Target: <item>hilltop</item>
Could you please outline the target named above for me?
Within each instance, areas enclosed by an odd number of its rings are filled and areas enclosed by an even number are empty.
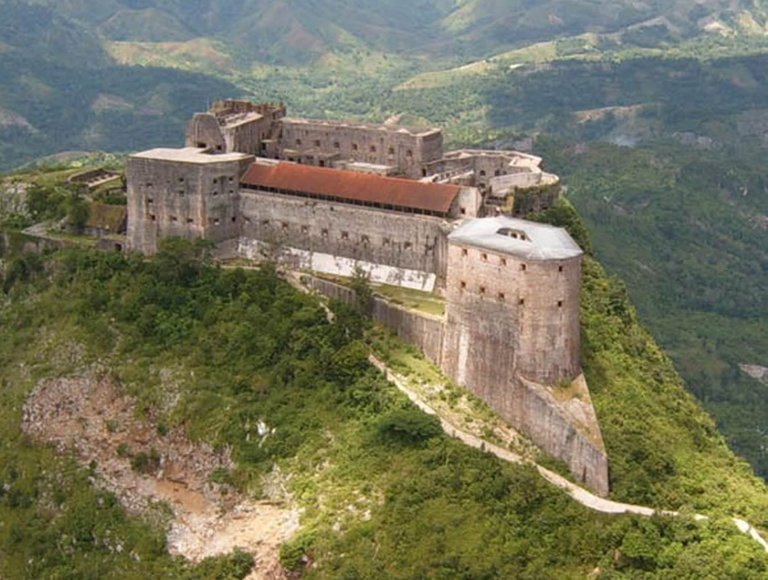
[[[281,564],[315,577],[383,575],[413,578],[438,569],[447,574],[536,577],[579,577],[596,571],[630,577],[636,574],[699,576],[713,570],[756,579],[768,571],[768,555],[724,518],[737,513],[764,529],[768,491],[727,449],[712,423],[684,390],[672,366],[641,327],[622,287],[589,261],[583,300],[585,364],[612,463],[613,498],[713,516],[712,522],[678,518],[597,515],[584,509],[541,480],[530,467],[509,465],[443,435],[366,361],[372,347],[417,384],[442,379],[417,353],[381,330],[370,329],[357,312],[332,303],[332,322],[317,299],[297,292],[271,270],[222,269],[207,262],[204,246],[167,242],[155,261],[82,250],[59,251],[44,258],[22,250],[24,237],[11,236],[4,250],[4,294],[0,315],[5,332],[0,339],[3,414],[0,512],[11,525],[0,531],[0,568],[9,578],[22,575],[130,573],[190,577],[243,577],[251,564],[242,552],[193,565],[166,553],[164,534],[185,504],[174,498],[163,508],[125,512],[122,488],[103,491],[117,468],[140,489],[171,476],[174,486],[191,494],[207,481],[219,495],[265,499],[285,511],[301,510],[301,528],[280,551]],[[31,444],[21,425],[37,438],[63,419],[88,428],[77,441],[80,466],[71,454]],[[194,477],[181,468],[178,446],[205,445]],[[473,409],[477,420],[487,413],[460,393],[445,393],[450,407]],[[99,405],[106,414],[93,423],[78,422],[89,405]],[[109,405],[90,401],[109,392]],[[101,429],[101,438],[89,442],[93,429]],[[63,552],[53,540],[69,538]]]

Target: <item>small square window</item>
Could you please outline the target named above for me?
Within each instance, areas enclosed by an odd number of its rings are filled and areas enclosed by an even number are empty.
[[[302,144],[302,140],[300,139],[296,139],[296,145],[300,145]]]
[[[237,220],[236,216],[232,216],[231,219],[232,223],[235,223]]]
[[[486,253],[482,253],[481,256],[482,261],[487,261],[488,259],[488,255]]]
[[[395,153],[395,149],[392,147],[391,146],[388,150],[388,154],[390,155],[394,155]]]
[[[412,244],[413,243],[405,241],[407,242],[404,242],[404,248],[406,249],[410,249],[412,246]]]
[[[370,147],[370,151],[371,153],[375,153],[376,151],[376,147],[375,145],[371,145]]]
[[[468,250],[464,248],[463,250],[462,248],[462,257],[464,257],[468,256]]]
[[[322,237],[327,238],[329,234],[329,233],[328,229],[324,228],[321,231],[321,233]]]
[[[337,140],[336,143],[335,141],[333,145],[334,147],[334,148],[338,149],[340,148],[340,144]]]
[[[562,308],[563,304],[563,301],[561,300],[560,299],[557,303],[558,307],[561,308]]]
[[[352,144],[352,149],[353,151],[357,151],[358,149],[358,145],[355,143]]]
[[[484,295],[486,291],[486,288],[484,286],[480,286],[479,289],[479,293],[482,295]]]
[[[348,240],[349,238],[349,233],[345,231],[341,232],[341,239],[344,240]]]
[[[413,153],[412,150],[407,150],[406,153],[406,157],[411,158],[413,157]]]
[[[268,226],[270,225],[270,221],[267,219],[265,219],[261,221],[261,225],[264,226]]]
[[[498,295],[499,302],[500,301],[505,301],[505,293],[501,292]]]
[[[462,215],[466,215],[466,208],[464,207],[460,207],[460,214]]]
[[[524,298],[520,298],[519,301],[519,305],[523,305],[525,304],[525,300]]]
[[[522,271],[526,271],[527,267],[526,264],[521,264],[520,266],[520,270]]]
[[[178,220],[178,218],[176,216],[172,215],[170,217],[170,221],[173,222],[177,222]]]
[[[303,226],[301,226],[301,233],[306,235],[307,234],[309,233],[309,227],[305,225]]]
[[[361,237],[361,241],[363,245],[368,245],[370,241],[370,239],[368,235],[362,235]]]
[[[154,203],[154,199],[150,197],[151,198],[147,198],[147,203],[150,204]]]
[[[467,283],[465,281],[461,281],[460,284],[460,288],[462,289],[466,289]]]
[[[149,217],[151,221],[156,221],[156,215],[152,214],[150,214]]]
[[[507,264],[507,259],[505,258],[500,258],[500,263],[502,266],[506,266]]]
[[[382,241],[382,244],[385,246],[389,246],[390,244],[390,239],[386,237],[384,237]]]
[[[559,266],[558,270],[559,272],[563,272],[563,266],[561,266],[563,265]]]
[[[290,225],[286,222],[282,222],[281,225],[282,229],[284,230],[288,230],[289,226]]]
[[[315,140],[314,143],[315,147],[320,147],[321,145],[321,144],[320,140]]]

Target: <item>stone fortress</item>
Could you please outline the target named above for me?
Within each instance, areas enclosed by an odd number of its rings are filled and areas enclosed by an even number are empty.
[[[195,114],[187,126],[185,148],[148,150],[128,158],[128,248],[152,255],[163,237],[204,238],[215,242],[219,256],[253,259],[276,258],[294,269],[350,276],[359,266],[368,272],[372,281],[437,293],[445,298],[445,316],[435,316],[402,308],[377,298],[373,316],[416,345],[455,382],[470,389],[543,450],[565,462],[575,477],[603,496],[609,492],[607,455],[580,365],[580,296],[582,251],[563,229],[520,219],[527,214],[553,206],[559,198],[559,178],[543,171],[538,157],[514,151],[478,150],[443,151],[443,137],[440,129],[415,130],[389,124],[374,125],[287,118],[282,104],[254,104],[243,101],[217,101],[208,112]],[[338,296],[344,288],[312,277],[315,289]]]

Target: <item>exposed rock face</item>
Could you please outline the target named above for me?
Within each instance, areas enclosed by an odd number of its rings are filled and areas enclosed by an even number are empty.
[[[28,212],[26,202],[26,194],[29,187],[27,183],[19,182],[8,179],[0,181],[0,221],[13,215],[28,216]]]
[[[194,561],[230,552],[238,547],[253,554],[256,562],[255,577],[278,578],[283,576],[279,564],[279,547],[298,527],[298,512],[273,503],[252,501],[229,486],[212,482],[212,475],[218,470],[230,470],[234,465],[228,450],[217,451],[208,445],[191,442],[181,429],[172,429],[161,436],[156,425],[136,419],[134,401],[108,377],[91,375],[39,382],[23,408],[22,429],[37,440],[53,444],[63,452],[73,450],[81,463],[95,467],[99,483],[114,493],[130,513],[145,513],[158,501],[165,501],[172,507],[173,519],[168,535],[169,550]],[[149,459],[140,473],[136,469],[137,459],[142,454]]]

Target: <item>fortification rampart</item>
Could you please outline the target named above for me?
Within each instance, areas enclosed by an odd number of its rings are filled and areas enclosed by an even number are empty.
[[[205,238],[218,243],[237,237],[239,232],[238,209],[239,179],[244,170],[254,159],[244,154],[207,155],[196,149],[158,149],[129,157],[126,170],[128,185],[128,242],[130,248],[149,254],[156,253],[158,241],[165,237],[175,236],[188,239]]]
[[[439,365],[442,354],[442,347],[444,327],[443,320],[439,317],[432,317],[409,310],[395,305],[381,297],[375,295],[372,311],[373,319],[395,332],[400,338],[420,349],[432,362]],[[303,281],[309,287],[328,297],[339,300],[348,304],[353,304],[356,299],[354,291],[345,286],[312,276],[304,276]]]
[[[440,218],[421,216],[301,198],[284,195],[242,190],[240,194],[240,207],[243,220],[241,236],[280,247],[284,246],[378,264],[435,274],[440,281],[445,279],[446,249],[446,222]]]
[[[489,336],[481,341],[497,340],[497,348],[491,347],[486,355],[494,357],[480,362],[488,364],[490,380],[471,390],[479,397],[484,400],[503,417],[548,453],[565,461],[576,478],[603,496],[609,493],[608,462],[599,427],[584,379],[580,374],[555,389],[523,379],[517,375],[508,357],[510,351],[503,338],[514,339],[513,332],[496,339],[494,334],[508,332],[504,312],[495,311],[501,318],[497,325],[483,312],[474,313],[483,325],[491,324]],[[374,320],[389,328],[402,339],[416,346],[431,360],[461,384],[469,386],[455,375],[456,369],[445,342],[451,334],[451,319],[430,316],[394,305],[382,297],[375,296],[372,314]],[[351,304],[356,301],[355,292],[346,286],[311,276],[304,276],[303,281],[307,286],[327,296]]]

